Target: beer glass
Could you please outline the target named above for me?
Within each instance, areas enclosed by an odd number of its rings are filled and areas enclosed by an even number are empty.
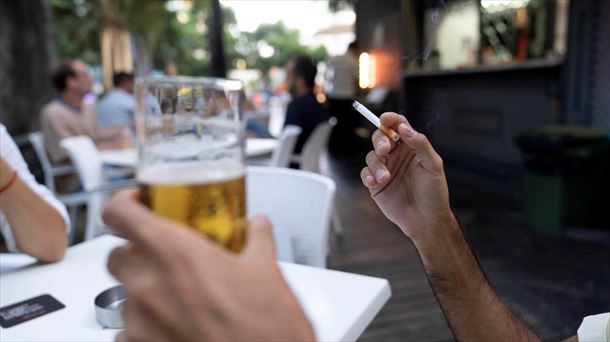
[[[136,125],[138,148],[138,161],[137,178],[141,191],[141,201],[157,214],[181,222],[204,234],[212,240],[231,251],[239,252],[245,243],[246,223],[244,144],[244,127],[241,104],[241,82],[223,79],[195,77],[147,77],[136,80],[137,117]]]

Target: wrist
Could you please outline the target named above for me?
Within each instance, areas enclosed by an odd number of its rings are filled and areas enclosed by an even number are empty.
[[[437,215],[435,219],[421,228],[416,235],[410,237],[417,249],[426,248],[430,245],[434,246],[447,241],[447,237],[455,235],[453,233],[460,229],[456,219],[452,211],[449,209],[444,213]]]
[[[11,178],[13,174],[13,170],[8,163],[6,163],[4,159],[0,158],[0,187],[1,187],[8,182]]]
[[[3,193],[10,188],[14,184],[18,177],[17,171],[10,170],[12,171],[9,172],[10,174],[6,180],[5,179],[4,175],[2,180],[0,180],[0,194]]]

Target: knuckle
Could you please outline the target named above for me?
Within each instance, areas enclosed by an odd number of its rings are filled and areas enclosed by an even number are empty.
[[[271,223],[267,217],[266,215],[261,215],[256,219],[259,221],[257,225],[257,228],[261,234],[271,234],[272,232],[272,227]]]
[[[426,135],[422,133],[418,133],[417,139],[423,144],[428,145],[429,143],[429,141]]]
[[[442,169],[444,166],[444,162],[442,158],[438,155],[436,157],[436,163],[438,167]]]
[[[119,247],[112,250],[107,260],[107,268],[111,274],[112,274],[117,277],[121,277],[120,270],[121,269],[120,265],[123,265],[122,258],[123,260],[123,253],[121,247]]]
[[[368,152],[365,158],[366,162],[370,165],[374,160],[376,154],[375,151],[372,151]]]
[[[381,133],[380,130],[375,130],[372,135],[372,140],[374,143],[378,141],[380,134]]]
[[[256,214],[252,219],[252,221],[255,221],[264,227],[271,227],[271,222],[269,218],[266,214]]]
[[[126,282],[125,285],[128,288],[129,294],[134,303],[140,303],[145,302],[150,299],[154,291],[154,284],[150,281],[145,278],[147,277],[140,277],[129,282]]]
[[[108,225],[112,225],[113,213],[114,209],[113,208],[113,201],[109,200],[104,207],[102,211],[101,216],[103,222]]]

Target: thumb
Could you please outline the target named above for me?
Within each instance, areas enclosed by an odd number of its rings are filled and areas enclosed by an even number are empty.
[[[247,244],[242,256],[253,261],[262,261],[266,262],[270,261],[275,261],[276,257],[275,245],[272,230],[272,225],[266,216],[261,214],[253,216],[249,223]]]
[[[401,140],[409,147],[415,151],[416,157],[419,160],[422,167],[434,175],[439,175],[443,174],[443,165],[441,157],[436,152],[425,135],[417,132],[407,123],[401,123],[398,127],[398,132],[401,136]]]

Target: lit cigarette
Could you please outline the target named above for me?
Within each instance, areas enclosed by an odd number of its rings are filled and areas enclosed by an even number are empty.
[[[354,101],[353,106],[356,110],[360,113],[369,121],[378,128],[385,134],[394,141],[397,142],[400,140],[399,134],[395,131],[380,124],[380,120],[377,116],[364,106],[357,101]]]

